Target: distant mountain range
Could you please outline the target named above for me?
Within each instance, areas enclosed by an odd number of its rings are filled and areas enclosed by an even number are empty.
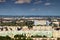
[[[53,17],[60,18],[60,16],[47,16],[35,15],[23,15],[17,16],[19,15],[15,16],[17,15],[0,15],[0,19],[2,16],[3,18],[6,17],[10,17],[8,18],[13,17],[13,18],[18,17],[28,17],[26,18],[31,17]]]

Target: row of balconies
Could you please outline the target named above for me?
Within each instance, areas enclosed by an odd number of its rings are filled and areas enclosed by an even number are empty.
[[[33,26],[30,30],[27,26],[23,26],[22,29],[21,28],[20,26],[0,26],[0,30],[3,29],[7,30],[5,29],[9,30],[8,29],[15,30],[19,29],[24,30],[27,31],[25,30],[29,30],[40,31],[51,31],[56,30],[60,30],[60,27],[54,28],[51,26],[41,26],[43,27],[39,26]],[[14,28],[15,29],[13,29],[13,28]]]
[[[43,27],[39,26],[34,26],[29,30],[40,31],[50,31],[55,30],[50,26],[41,26]],[[7,29],[17,30],[17,28],[20,29],[22,27],[16,26],[4,26],[2,27],[0,27],[0,31],[2,28],[5,29]],[[26,26],[24,26],[24,28],[23,26],[21,30],[26,30],[24,31],[28,30],[27,31],[30,29]],[[13,29],[13,28],[14,28],[15,29]]]

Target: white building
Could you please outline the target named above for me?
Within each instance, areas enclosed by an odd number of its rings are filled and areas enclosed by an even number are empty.
[[[34,20],[34,25],[46,25],[46,20]]]

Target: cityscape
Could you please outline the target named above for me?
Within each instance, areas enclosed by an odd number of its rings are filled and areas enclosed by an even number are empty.
[[[60,40],[60,0],[0,0],[0,40]]]
[[[5,16],[7,17],[0,17],[0,36],[7,37],[6,36],[11,38],[9,39],[9,38],[5,40],[7,40],[60,40],[60,18],[58,17],[44,17],[46,16],[40,17],[42,16],[38,17],[34,17],[36,16],[32,17],[31,16],[29,17],[24,17],[26,16],[18,17],[9,17]],[[4,40],[4,38],[2,38],[0,37],[0,38]],[[16,37],[16,38],[15,39],[15,37]],[[19,39],[19,37],[20,37],[20,38]],[[24,39],[24,37],[25,37],[25,38]],[[23,39],[21,39],[21,38],[22,38]]]

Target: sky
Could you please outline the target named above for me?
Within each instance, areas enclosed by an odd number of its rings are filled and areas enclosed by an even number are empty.
[[[37,15],[48,16],[46,15],[51,16],[60,16],[60,0],[0,0],[0,15]]]

